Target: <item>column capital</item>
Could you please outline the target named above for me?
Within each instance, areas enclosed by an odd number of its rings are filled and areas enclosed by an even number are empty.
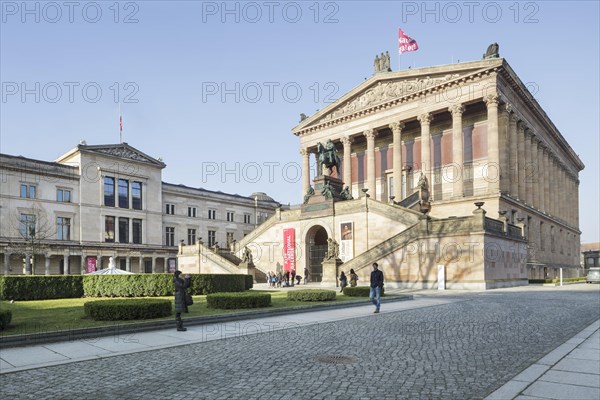
[[[513,113],[514,107],[511,103],[504,103],[502,109],[502,111],[508,114],[509,114]]]
[[[354,140],[353,139],[353,138],[349,136],[345,136],[341,138],[341,143],[345,146],[352,144]]]
[[[307,148],[301,148],[303,149],[299,149],[301,150],[299,151],[302,156],[310,155],[311,153],[311,151]]]
[[[363,134],[367,139],[368,140],[374,140],[378,133],[376,130],[372,129],[368,129],[364,131]]]
[[[527,127],[525,130],[525,134],[527,138],[529,138],[532,142],[534,141],[534,137],[536,136],[534,132],[531,128]]]
[[[396,131],[400,131],[400,132],[405,128],[405,124],[403,122],[399,121],[400,122],[393,122],[389,124],[389,128],[395,133]]]
[[[491,93],[493,94],[488,94],[484,99],[484,101],[486,104],[488,108],[492,106],[497,106],[499,105],[500,97],[497,93]]]
[[[417,118],[421,124],[422,125],[429,125],[433,119],[433,115],[430,113],[426,113],[418,116]]]
[[[517,127],[519,131],[524,132],[527,128],[528,130],[528,126],[526,122],[522,120],[519,120],[517,123]]]
[[[449,106],[449,111],[452,115],[454,119],[455,118],[461,117],[465,109],[464,105],[460,104],[456,104],[450,107]]]

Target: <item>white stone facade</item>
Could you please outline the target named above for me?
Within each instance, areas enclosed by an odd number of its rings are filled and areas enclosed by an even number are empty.
[[[115,145],[90,146],[82,143],[53,162],[49,162],[0,154],[1,185],[0,190],[0,255],[4,274],[73,274],[85,273],[89,265],[96,265],[96,269],[107,267],[109,257],[115,257],[119,268],[138,273],[165,272],[176,264],[177,246],[181,240],[188,244],[201,239],[205,242],[217,243],[222,247],[233,241],[238,241],[273,214],[278,204],[262,192],[247,197],[162,182],[162,170],[165,164],[124,143]]]

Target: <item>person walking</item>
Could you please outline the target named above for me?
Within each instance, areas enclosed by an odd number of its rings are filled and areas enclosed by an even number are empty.
[[[373,270],[370,277],[370,294],[369,296],[371,301],[376,307],[374,313],[380,313],[380,301],[381,291],[383,287],[384,283],[384,279],[383,272],[378,269],[378,265],[376,262],[372,264]]]
[[[304,271],[304,284],[306,285],[308,281],[308,276],[309,272],[307,268],[305,268]]]
[[[355,287],[357,286],[358,276],[352,268],[350,271],[350,285],[351,287]]]
[[[344,272],[342,271],[339,278],[340,286],[340,293],[343,293],[343,289],[347,286],[347,278]]]
[[[186,290],[190,285],[191,281],[189,274],[186,274],[185,279],[180,277],[182,271],[176,270],[174,273],[173,281],[175,286],[175,303],[176,321],[177,331],[186,331],[187,329],[183,327],[183,323],[181,317],[181,313],[188,313],[188,307],[186,299],[187,295]]]

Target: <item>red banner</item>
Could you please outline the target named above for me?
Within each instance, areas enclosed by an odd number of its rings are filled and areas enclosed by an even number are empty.
[[[399,28],[399,53],[401,54],[406,52],[410,52],[418,50],[418,45],[416,41],[404,33],[402,29]]]
[[[94,272],[96,271],[97,261],[96,257],[87,257],[86,264],[86,272],[89,273]]]
[[[283,230],[283,255],[284,261],[283,266],[285,271],[290,271],[296,269],[295,258],[295,228],[289,228]]]

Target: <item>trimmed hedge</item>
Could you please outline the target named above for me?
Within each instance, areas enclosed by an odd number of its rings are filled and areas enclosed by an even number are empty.
[[[369,297],[370,293],[370,287],[368,286],[357,286],[353,287],[346,287],[343,289],[343,293],[345,296],[354,297]],[[381,288],[381,296],[384,296],[385,288]]]
[[[83,286],[82,282],[84,277],[80,275],[67,275],[45,276],[29,275],[31,276],[0,276],[0,299],[5,300],[37,300],[67,298],[79,298],[83,296]]]
[[[252,276],[253,275],[245,275],[245,290],[249,290],[253,288],[253,284],[254,280]]]
[[[291,291],[287,293],[287,299],[293,301],[303,301],[307,302],[314,301],[331,301],[335,300],[336,296],[336,292],[332,290],[316,289],[305,289],[303,290],[297,290]]]
[[[148,297],[169,296],[174,295],[173,274],[134,274],[130,275],[82,275],[30,276],[0,276],[0,300],[39,300],[65,298],[96,297]],[[191,285],[188,292],[194,295],[200,295],[221,292],[241,292],[253,287],[252,275],[206,274],[191,275]]]
[[[0,330],[2,330],[6,328],[10,323],[12,319],[12,312],[9,310],[0,310]]]
[[[214,293],[206,295],[207,304],[209,308],[222,309],[237,309],[252,308],[267,307],[271,305],[271,295],[267,293],[251,292],[245,292],[243,293]]]
[[[139,297],[170,296],[174,294],[173,274],[136,274],[132,275],[91,275],[85,276],[83,281],[85,297]],[[247,277],[253,278],[248,275],[208,274],[191,275],[191,283],[187,293],[194,295],[200,295],[219,292],[243,292],[247,286]]]
[[[101,300],[86,302],[84,306],[85,315],[95,320],[107,321],[118,320],[150,319],[170,316],[172,313],[172,308],[171,301],[164,299],[117,299],[113,300]]]

